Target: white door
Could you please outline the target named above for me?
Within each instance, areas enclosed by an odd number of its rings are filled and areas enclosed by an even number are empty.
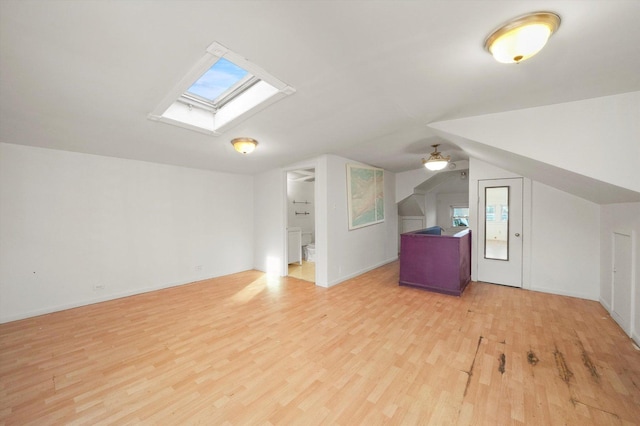
[[[511,178],[510,179],[480,180],[478,184],[479,203],[478,210],[478,241],[477,246],[478,280],[481,281],[518,287],[522,287],[522,265],[523,237],[522,233],[523,223],[523,178]]]
[[[614,232],[613,255],[612,316],[628,335],[631,336],[631,306],[632,300],[631,287],[631,270],[632,266],[631,255],[631,236]]]

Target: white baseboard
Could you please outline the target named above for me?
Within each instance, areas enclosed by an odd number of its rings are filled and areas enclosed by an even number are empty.
[[[602,299],[599,299],[599,303],[603,306],[608,313],[610,317],[620,328],[627,336],[627,332],[624,329],[622,325],[616,320],[616,316],[613,315],[612,311],[611,306]],[[640,336],[636,330],[633,330],[629,336],[633,340],[636,345],[640,347]],[[633,327],[633,325],[630,326]]]
[[[216,276],[198,278],[196,280],[165,283],[161,285],[145,287],[123,292],[113,293],[107,295],[85,299],[69,303],[42,308],[13,315],[5,316],[0,316],[0,324],[24,319],[47,314],[80,307],[103,302],[150,292],[172,287],[175,287],[217,277]]]
[[[537,286],[531,286],[529,290],[559,295],[579,298],[589,300],[595,301],[599,301],[598,296],[593,296],[589,294],[585,293],[577,292],[569,292],[552,288],[541,287]]]
[[[331,287],[358,276],[377,268],[398,260],[397,256],[386,260],[373,265],[343,277],[337,279],[328,283],[327,287]]]
[[[601,298],[598,301],[605,309],[608,313],[611,313],[611,306],[607,303]]]

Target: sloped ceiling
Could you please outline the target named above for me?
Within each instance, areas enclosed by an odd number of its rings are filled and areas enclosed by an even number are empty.
[[[472,156],[508,170],[600,204],[640,201],[640,106],[640,91],[625,94],[574,102],[432,123],[430,127],[442,137],[454,142]]]
[[[535,160],[489,146],[449,133],[436,131],[455,142],[469,152],[471,156],[517,174],[531,179],[598,204],[604,204],[634,202],[640,202],[640,193],[579,174]]]
[[[640,2],[617,0],[583,2],[572,0],[544,1],[205,1],[174,0],[156,1],[116,1],[2,0],[0,4],[0,141],[228,172],[255,174],[324,154],[339,155],[397,172],[417,169],[433,143],[442,143],[442,151],[460,161],[469,157],[472,145],[457,144],[454,131],[429,128],[428,123],[587,99],[640,90],[640,24]],[[296,89],[296,93],[215,137],[148,120],[147,116],[202,55],[214,40],[252,61]],[[561,28],[541,54],[519,65],[499,65],[483,49],[484,38],[498,25],[520,14],[548,9],[562,16]],[[237,154],[228,142],[237,135],[258,138],[260,146],[250,157]]]
[[[424,211],[419,200],[418,200],[416,195],[413,195],[406,198],[398,203],[398,216],[424,216]],[[423,199],[422,203],[424,203]]]
[[[414,188],[417,193],[432,192],[436,194],[444,192],[453,193],[461,193],[468,192],[468,169],[455,170],[440,172],[426,180],[422,183]]]

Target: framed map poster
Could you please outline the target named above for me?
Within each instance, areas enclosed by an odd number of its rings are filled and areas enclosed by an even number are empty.
[[[384,222],[384,170],[372,167],[352,164],[347,164],[347,186],[349,225],[349,230]]]

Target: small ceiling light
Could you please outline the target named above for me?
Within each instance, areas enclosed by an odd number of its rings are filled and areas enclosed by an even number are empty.
[[[244,137],[239,137],[241,138],[236,138],[231,141],[231,143],[237,152],[244,154],[248,154],[254,151],[258,143],[255,139]]]
[[[428,160],[422,159],[422,163],[428,170],[435,171],[441,170],[446,167],[450,160],[450,156],[442,156],[440,152],[436,150],[439,144],[431,145],[434,148],[434,152],[432,152]]]
[[[485,47],[494,57],[498,62],[505,63],[518,63],[531,57],[538,53],[545,45],[550,36],[559,28],[560,22],[560,18],[557,14],[549,12],[537,12],[521,16],[514,19],[505,24],[491,34],[485,41]]]

